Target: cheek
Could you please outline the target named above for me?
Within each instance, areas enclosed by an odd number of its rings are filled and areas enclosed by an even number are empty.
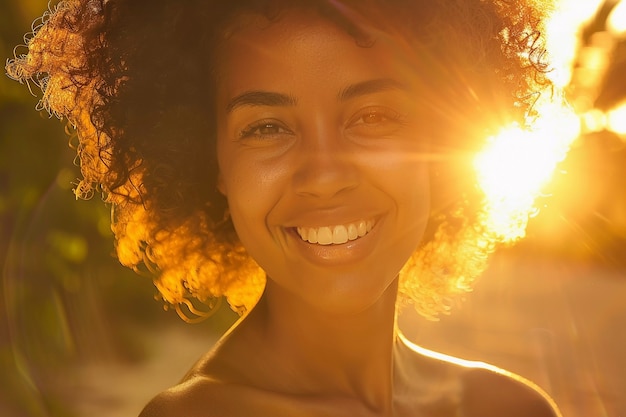
[[[424,208],[430,209],[430,198],[431,194],[430,183],[430,174],[429,167],[425,164],[411,164],[407,169],[406,182],[405,180],[406,187],[402,187],[406,193],[416,199],[415,203]]]
[[[431,194],[430,171],[428,166],[424,164],[417,168],[413,165],[412,169],[414,170],[412,178],[413,182],[408,188],[410,190],[405,190],[406,194],[411,196],[409,200],[410,207],[412,207],[412,214],[410,211],[409,215],[413,215],[421,230],[420,234],[424,231],[426,224],[430,218],[431,208]]]
[[[420,175],[415,175],[411,177],[406,176],[398,192],[403,199],[399,201],[399,212],[400,221],[409,233],[417,239],[417,243],[422,240],[425,229],[431,214],[431,195],[429,177],[427,171]]]
[[[225,172],[223,176],[226,189],[226,195],[231,219],[237,235],[244,246],[250,251],[251,247],[254,243],[262,240],[262,237],[265,232],[265,207],[269,205],[264,199],[265,196],[262,189],[256,181],[256,178],[253,173],[242,171]]]
[[[400,205],[415,208],[430,209],[430,165],[427,159],[427,154],[421,149],[410,149],[402,148],[401,150],[372,153],[369,159],[369,170],[377,181],[385,183],[379,186],[393,195]]]
[[[236,221],[237,217],[246,216],[254,216],[254,208],[258,209],[263,205],[261,200],[265,194],[263,188],[263,183],[258,176],[258,172],[250,164],[242,164],[235,160],[230,162],[221,172],[222,179],[231,214]]]
[[[279,168],[246,157],[245,153],[235,155],[226,153],[220,159],[221,179],[231,215],[236,230],[242,241],[250,240],[248,235],[257,234],[260,229],[265,227],[267,217],[284,191],[284,176]],[[251,239],[260,239],[256,235]]]
[[[386,188],[391,193],[396,206],[397,214],[397,231],[406,241],[407,246],[412,252],[422,240],[431,214],[431,191],[429,166],[426,162],[404,157],[396,159],[395,164],[389,167],[391,173],[386,176]]]

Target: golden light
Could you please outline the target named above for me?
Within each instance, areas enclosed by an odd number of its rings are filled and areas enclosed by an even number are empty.
[[[581,27],[600,6],[600,0],[582,2],[562,0],[557,5],[546,26],[546,47],[549,52],[549,63],[552,70],[548,74],[556,89],[556,94],[543,93],[534,107],[538,116],[528,122],[528,126],[513,125],[505,128],[497,135],[488,139],[485,147],[476,157],[474,162],[479,184],[485,195],[481,220],[484,232],[497,242],[513,242],[525,236],[528,219],[539,211],[535,206],[535,201],[552,177],[558,165],[565,157],[571,145],[581,133],[581,119],[567,104],[561,91],[571,81],[573,63],[579,47],[578,42]]]
[[[615,108],[607,112],[606,116],[607,120],[607,129],[612,131],[620,135],[626,135],[626,102],[623,102],[622,104]]]
[[[618,3],[612,11],[607,20],[607,29],[615,36],[626,36],[626,1],[622,1]]]
[[[600,132],[605,130],[613,132],[626,139],[626,101],[624,101],[608,111],[604,111],[597,109],[593,109],[580,116],[583,124],[583,130],[586,132]]]
[[[536,198],[542,194],[542,190],[552,177],[557,166],[565,157],[572,143],[580,133],[580,124],[578,116],[570,109],[559,102],[550,102],[543,105],[540,111],[541,115],[530,127],[525,129],[518,126],[512,126],[505,129],[498,135],[488,139],[486,147],[475,157],[474,164],[480,185],[485,195],[483,225],[488,234],[503,242],[516,241],[524,236],[528,220],[537,210],[534,205]]]
[[[546,24],[546,48],[549,54],[550,64],[554,69],[549,76],[557,88],[563,88],[568,85],[571,79],[571,70],[579,48],[581,27],[587,23],[600,7],[603,0],[560,0],[556,2],[555,8]]]
[[[598,109],[593,109],[581,115],[583,127],[584,132],[598,132],[606,129],[607,125],[607,117],[605,113]]]

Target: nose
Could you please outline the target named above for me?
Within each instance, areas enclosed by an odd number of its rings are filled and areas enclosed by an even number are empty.
[[[298,150],[298,164],[293,176],[293,182],[296,193],[302,196],[309,196],[328,199],[356,187],[359,181],[358,170],[354,150],[350,150],[348,145],[341,140],[340,135],[322,134],[316,134],[302,140],[301,145]]]

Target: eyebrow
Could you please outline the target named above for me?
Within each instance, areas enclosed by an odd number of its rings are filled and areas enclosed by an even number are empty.
[[[236,96],[229,101],[226,107],[227,114],[238,108],[248,106],[293,106],[297,105],[297,99],[290,95],[281,93],[257,90],[253,90],[242,93]],[[351,85],[342,90],[338,95],[338,101],[344,101],[361,96],[384,91],[395,90],[409,91],[409,88],[404,84],[393,79],[384,78],[365,81]]]
[[[247,91],[231,99],[226,107],[227,114],[238,108],[248,106],[294,106],[297,104],[297,100],[293,97],[289,95],[280,93],[263,91]]]
[[[400,90],[409,92],[408,86],[396,80],[388,78],[384,78],[382,79],[375,79],[362,82],[348,86],[339,93],[338,98],[340,101],[344,101],[361,96],[391,90]]]

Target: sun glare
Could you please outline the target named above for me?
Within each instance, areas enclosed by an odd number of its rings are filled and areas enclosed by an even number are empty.
[[[524,237],[529,217],[536,213],[535,200],[542,194],[542,190],[552,177],[558,163],[564,159],[571,144],[580,134],[580,120],[571,109],[559,102],[550,102],[541,106],[541,115],[529,128],[523,128],[516,125],[506,128],[499,134],[488,139],[485,147],[477,156],[474,161],[479,183],[485,195],[483,221],[484,230],[501,242],[512,242]]]
[[[617,4],[609,16],[607,22],[607,27],[611,33],[615,36],[626,36],[626,1],[622,1]]]
[[[626,101],[617,107],[607,112],[607,124],[606,128],[618,134],[619,135],[626,136]]]
[[[550,64],[553,69],[549,75],[556,88],[563,88],[567,86],[571,79],[573,64],[578,51],[580,40],[580,32],[582,28],[595,14],[604,0],[557,0],[555,7],[546,24],[546,46],[549,56]]]
[[[525,236],[528,219],[538,211],[534,203],[551,179],[558,165],[565,157],[571,145],[581,133],[581,119],[567,104],[562,91],[571,81],[574,58],[577,54],[579,33],[583,24],[593,15],[600,5],[600,0],[590,0],[585,2],[562,0],[557,5],[546,26],[546,47],[549,52],[549,64],[552,69],[547,75],[555,86],[556,94],[544,93],[534,107],[537,115],[524,127],[517,125],[506,127],[497,135],[488,139],[485,147],[476,157],[474,162],[479,184],[485,195],[482,219],[483,230],[497,242],[507,243],[517,241]]]
[[[545,74],[553,84],[539,94],[532,113],[521,123],[502,127],[499,133],[485,139],[485,144],[472,160],[478,184],[483,193],[483,200],[477,214],[477,222],[467,222],[453,240],[445,233],[449,224],[444,221],[432,240],[419,251],[405,269],[402,276],[410,276],[412,271],[421,274],[429,282],[439,283],[442,277],[455,276],[455,295],[471,289],[471,284],[488,266],[490,256],[501,245],[511,244],[523,239],[530,219],[540,214],[539,196],[542,208],[551,203],[551,199],[570,198],[562,194],[564,188],[551,183],[562,162],[576,141],[595,140],[591,133],[609,131],[626,141],[626,100],[605,110],[594,106],[610,68],[618,37],[625,35],[621,28],[626,26],[624,11],[626,0],[607,3],[606,0],[558,0],[543,30],[546,51],[546,63],[551,70]],[[598,23],[590,24],[597,14],[601,20],[603,7],[613,7],[610,21],[605,27]],[[401,290],[406,294],[420,293],[420,288],[412,288],[410,280],[401,280]],[[591,27],[594,32],[583,35],[583,31]],[[559,179],[567,181],[567,172]]]

